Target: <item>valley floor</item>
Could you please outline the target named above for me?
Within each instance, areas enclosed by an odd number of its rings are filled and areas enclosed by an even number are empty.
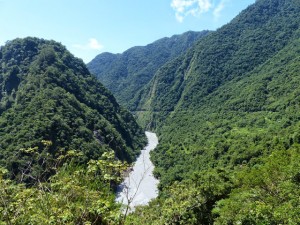
[[[132,211],[135,206],[142,205],[146,205],[151,199],[156,198],[158,194],[158,190],[157,186],[159,182],[153,175],[154,166],[150,159],[150,151],[154,150],[158,144],[158,139],[155,133],[146,132],[147,140],[148,138],[148,143],[146,147],[142,150],[140,155],[134,165],[129,175],[119,187],[118,193],[116,201],[127,205],[128,201]]]

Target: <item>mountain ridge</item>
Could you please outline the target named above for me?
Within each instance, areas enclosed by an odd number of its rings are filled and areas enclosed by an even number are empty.
[[[99,158],[106,151],[113,150],[118,158],[132,162],[139,153],[139,149],[143,147],[145,139],[142,129],[138,126],[130,113],[123,108],[119,106],[112,94],[94,77],[90,74],[83,62],[72,55],[60,43],[29,37],[24,39],[15,39],[1,48],[0,60],[1,64],[0,73],[0,87],[1,91],[0,98],[0,134],[1,150],[0,163],[18,176],[21,170],[25,168],[29,156],[18,149],[38,147],[42,151],[42,141],[46,140],[52,143],[50,151],[49,160],[58,156],[59,152],[63,153],[72,149],[82,152],[82,161]],[[44,167],[38,162],[33,162],[38,167]]]
[[[89,63],[87,65],[90,71],[97,76],[100,81],[109,89],[111,90],[121,104],[130,108],[130,102],[134,97],[136,93],[140,90],[142,86],[147,84],[160,66],[179,55],[192,46],[195,41],[207,35],[209,31],[196,32],[190,31],[180,35],[175,35],[169,38],[163,38],[145,46],[136,46],[129,49],[120,54],[104,53],[97,56]]]
[[[260,60],[264,61],[287,43],[289,38],[292,38],[292,31],[297,29],[298,25],[294,22],[289,22],[289,26],[282,28],[281,24],[276,24],[276,19],[273,15],[274,11],[265,7],[266,2],[258,1],[255,8],[251,6],[245,10],[228,24],[205,37],[196,43],[195,48],[186,53],[186,57],[178,60],[184,61],[181,65],[176,67],[176,63],[171,64],[161,68],[154,77],[157,81],[152,80],[152,86],[156,88],[158,99],[149,104],[150,95],[156,90],[149,85],[140,92],[144,92],[144,97],[140,97],[138,104],[133,107],[132,111],[138,111],[146,105],[154,110],[161,109],[159,110],[171,111],[175,107],[182,105],[182,107],[191,107],[190,102],[197,104],[202,104],[197,101],[214,90],[224,81],[232,79],[252,70]],[[176,85],[178,85],[178,80],[184,81],[182,86],[187,86],[180,97],[175,97],[175,99],[182,99],[182,101],[174,101],[174,97],[163,96],[165,92],[167,96],[173,91],[170,89],[176,90]],[[284,11],[289,10],[282,7],[280,12],[277,13],[282,20],[286,23],[286,13],[292,21],[293,13],[298,13],[292,9],[290,14]],[[266,10],[263,16],[270,19],[266,22],[255,19],[260,15],[262,9]],[[256,17],[250,17],[254,22],[250,23],[248,16],[250,10]],[[167,68],[175,67],[169,73],[166,71],[159,73]],[[271,38],[268,34],[271,32],[279,37]],[[247,45],[252,47],[248,50],[249,54],[241,54],[247,50]],[[271,8],[277,11],[278,4],[269,4],[275,6]],[[231,36],[240,37],[236,40],[232,41]],[[269,31],[264,38],[264,32],[266,29]],[[192,72],[195,76],[185,76]],[[255,32],[257,34],[255,37],[253,29],[257,28]],[[153,85],[155,83],[161,84],[159,86]],[[176,75],[179,79],[173,79]],[[284,39],[280,38],[285,34]],[[238,49],[234,46],[240,46]],[[236,70],[235,74],[231,73]],[[252,24],[249,27],[248,23]]]
[[[281,224],[296,224],[300,222],[297,212],[300,203],[298,199],[299,191],[298,166],[299,156],[299,126],[300,122],[299,109],[299,96],[300,2],[293,0],[258,0],[242,12],[229,23],[201,39],[186,53],[161,67],[150,82],[140,92],[132,111],[137,110],[136,115],[141,125],[155,130],[159,135],[160,144],[151,156],[155,166],[155,174],[160,180],[160,197],[148,206],[141,208],[131,216],[131,223],[160,224]]]

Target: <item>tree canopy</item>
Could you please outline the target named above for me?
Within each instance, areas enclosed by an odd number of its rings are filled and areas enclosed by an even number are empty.
[[[1,48],[0,61],[0,87],[1,91],[0,100],[0,165],[7,168],[15,179],[23,179],[22,173],[39,173],[45,169],[47,163],[67,150],[77,150],[83,153],[80,161],[85,162],[91,159],[97,159],[106,151],[113,150],[119,159],[132,162],[139,153],[139,150],[146,141],[142,130],[137,124],[130,113],[123,108],[119,106],[112,94],[90,74],[83,62],[73,56],[60,43],[30,37],[29,38],[13,40]],[[42,140],[52,141],[51,147],[44,154],[43,159],[31,161],[31,155],[21,150],[36,147],[39,152],[43,151]],[[27,171],[29,163],[33,171]]]

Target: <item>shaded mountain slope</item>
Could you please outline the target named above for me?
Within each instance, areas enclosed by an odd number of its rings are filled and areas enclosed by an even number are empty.
[[[108,150],[113,149],[117,157],[123,160],[132,161],[139,154],[138,150],[145,143],[144,134],[129,112],[120,107],[110,92],[91,75],[82,61],[74,57],[60,43],[35,38],[15,39],[1,48],[0,55],[0,144],[0,165],[8,168],[14,175],[19,176],[21,172],[36,173],[42,172],[48,162],[69,150],[77,150],[82,153],[81,161],[86,162],[90,159],[96,159]],[[22,149],[38,147],[37,151],[43,151],[43,140],[52,142],[51,148],[46,151],[44,161],[37,161],[30,165],[33,171],[25,172],[32,155]]]
[[[153,154],[153,158],[156,163],[158,173],[162,172],[167,180],[182,179],[191,175],[196,170],[203,170],[218,166],[233,166],[245,163],[255,164],[258,157],[269,155],[275,149],[288,149],[294,144],[299,143],[299,127],[300,123],[299,104],[299,77],[300,63],[299,59],[300,39],[292,42],[270,59],[243,78],[237,78],[221,86],[215,91],[202,99],[202,105],[195,111],[178,110],[168,117],[163,126],[159,129],[162,146]]]
[[[298,3],[294,1],[290,2],[277,0],[271,2],[259,1],[254,5],[245,10],[230,23],[200,40],[195,47],[188,52],[185,56],[170,62],[159,70],[149,85],[141,91],[132,111],[162,111],[162,114],[168,114],[176,108],[179,107],[194,109],[202,104],[202,98],[209,94],[221,85],[234,78],[243,76],[266,61],[280,50],[294,38],[299,27],[299,14],[297,10]]]
[[[161,141],[160,150],[152,154],[156,164],[158,173],[163,173],[162,179],[166,178],[169,182],[177,179],[181,180],[194,169],[201,170],[221,165],[236,165],[269,153],[273,149],[283,145],[289,146],[288,141],[290,137],[288,126],[292,130],[296,129],[298,122],[297,112],[296,108],[297,79],[298,57],[300,32],[299,28],[300,22],[300,2],[279,0],[274,1],[260,0],[245,10],[230,23],[200,40],[186,55],[176,59],[162,67],[148,86],[140,92],[143,94],[137,108],[137,114],[142,124],[155,128],[160,134]],[[288,121],[286,129],[282,129],[284,121]],[[286,112],[286,105],[290,107],[290,113]],[[290,115],[296,119],[291,121]]]
[[[208,31],[196,32],[189,31],[181,35],[175,35],[169,38],[163,38],[146,46],[133,47],[121,54],[101,53],[87,65],[91,73],[95,74],[100,81],[110,90],[111,90],[122,105],[129,106],[129,103],[138,91],[149,82],[157,70],[164,64],[184,52],[194,44],[194,42],[200,39],[208,34]]]
[[[156,176],[160,178],[160,197],[148,206],[139,208],[129,219],[131,224],[143,223],[148,224],[296,224],[300,223],[299,210],[299,187],[300,125],[299,100],[300,42],[300,2],[293,0],[259,0],[250,6],[228,24],[198,41],[194,48],[190,49],[185,55],[170,62],[161,67],[152,80],[141,92],[136,102],[136,113],[143,124],[155,129],[159,133],[160,143],[157,149],[152,154]]]

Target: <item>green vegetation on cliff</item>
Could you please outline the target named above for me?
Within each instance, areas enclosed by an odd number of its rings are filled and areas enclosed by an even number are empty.
[[[121,54],[101,53],[87,65],[90,71],[97,76],[97,77],[115,96],[118,101],[123,105],[130,108],[131,104],[131,100],[135,97],[137,92],[150,81],[156,72],[163,64],[185,52],[187,49],[192,47],[195,42],[208,34],[208,31],[196,32],[190,31],[180,35],[175,35],[169,38],[163,38],[152,43],[146,46],[133,47]]]
[[[41,39],[28,37],[24,39],[16,39],[5,44],[0,50],[0,197],[0,224],[123,224],[123,218],[119,204],[115,204],[115,196],[113,192],[120,181],[122,172],[128,168],[127,162],[133,162],[145,143],[145,135],[130,113],[118,105],[114,97],[88,70],[82,61],[76,58],[67,51],[65,47],[54,41],[48,41]]]
[[[139,210],[130,219],[136,223],[137,218],[144,217],[143,224],[298,224],[300,219],[298,213],[300,205],[299,198],[299,181],[300,105],[299,90],[300,54],[300,2],[295,0],[259,0],[250,6],[228,24],[198,41],[195,46],[184,55],[169,62],[160,68],[149,84],[142,89],[135,104],[135,111],[141,123],[157,131],[160,138],[160,145],[152,154],[156,176],[160,178],[160,197],[147,207]]]
[[[171,58],[160,64],[153,59],[157,53],[149,54],[149,60],[140,48],[131,49],[142,51],[129,61],[120,60],[127,55],[101,54],[98,59],[104,65],[96,70],[104,74],[113,88],[126,87],[119,97],[134,111],[141,124],[158,132],[160,140],[158,148],[152,152],[151,158],[155,165],[155,174],[160,180],[160,195],[147,206],[138,207],[135,212],[124,219],[113,199],[112,189],[120,180],[120,174],[127,165],[115,159],[115,154],[120,159],[130,161],[137,155],[135,149],[143,143],[143,134],[128,112],[119,107],[112,95],[91,76],[82,62],[74,58],[58,43],[35,39],[18,39],[1,48],[0,55],[1,62],[0,163],[9,170],[0,169],[0,189],[2,198],[0,202],[1,222],[13,224],[49,224],[53,223],[72,224],[243,224],[300,224],[300,71],[300,2],[296,0],[257,0],[228,24],[214,32],[209,32],[184,53]],[[142,68],[146,67],[155,63],[144,81],[137,79],[143,87],[134,82],[135,74],[143,74]],[[15,181],[31,182],[31,186],[27,187]],[[134,79],[122,79],[123,75]]]
[[[122,160],[133,161],[138,154],[145,141],[143,132],[134,120],[130,113],[119,106],[112,94],[91,75],[82,61],[74,57],[59,43],[35,38],[15,39],[1,48],[0,55],[0,144],[0,165],[8,169],[12,177],[17,179],[29,179],[32,173],[49,175],[52,171],[46,171],[48,162],[56,158],[68,150],[76,150],[82,153],[81,161],[86,162],[91,159],[97,159],[105,152],[111,150],[115,151],[117,157]],[[44,153],[44,160],[32,161],[31,155],[21,150],[36,147],[42,152],[42,140],[52,141],[51,149]],[[32,169],[28,171],[29,163]],[[29,176],[24,178],[24,173]]]

